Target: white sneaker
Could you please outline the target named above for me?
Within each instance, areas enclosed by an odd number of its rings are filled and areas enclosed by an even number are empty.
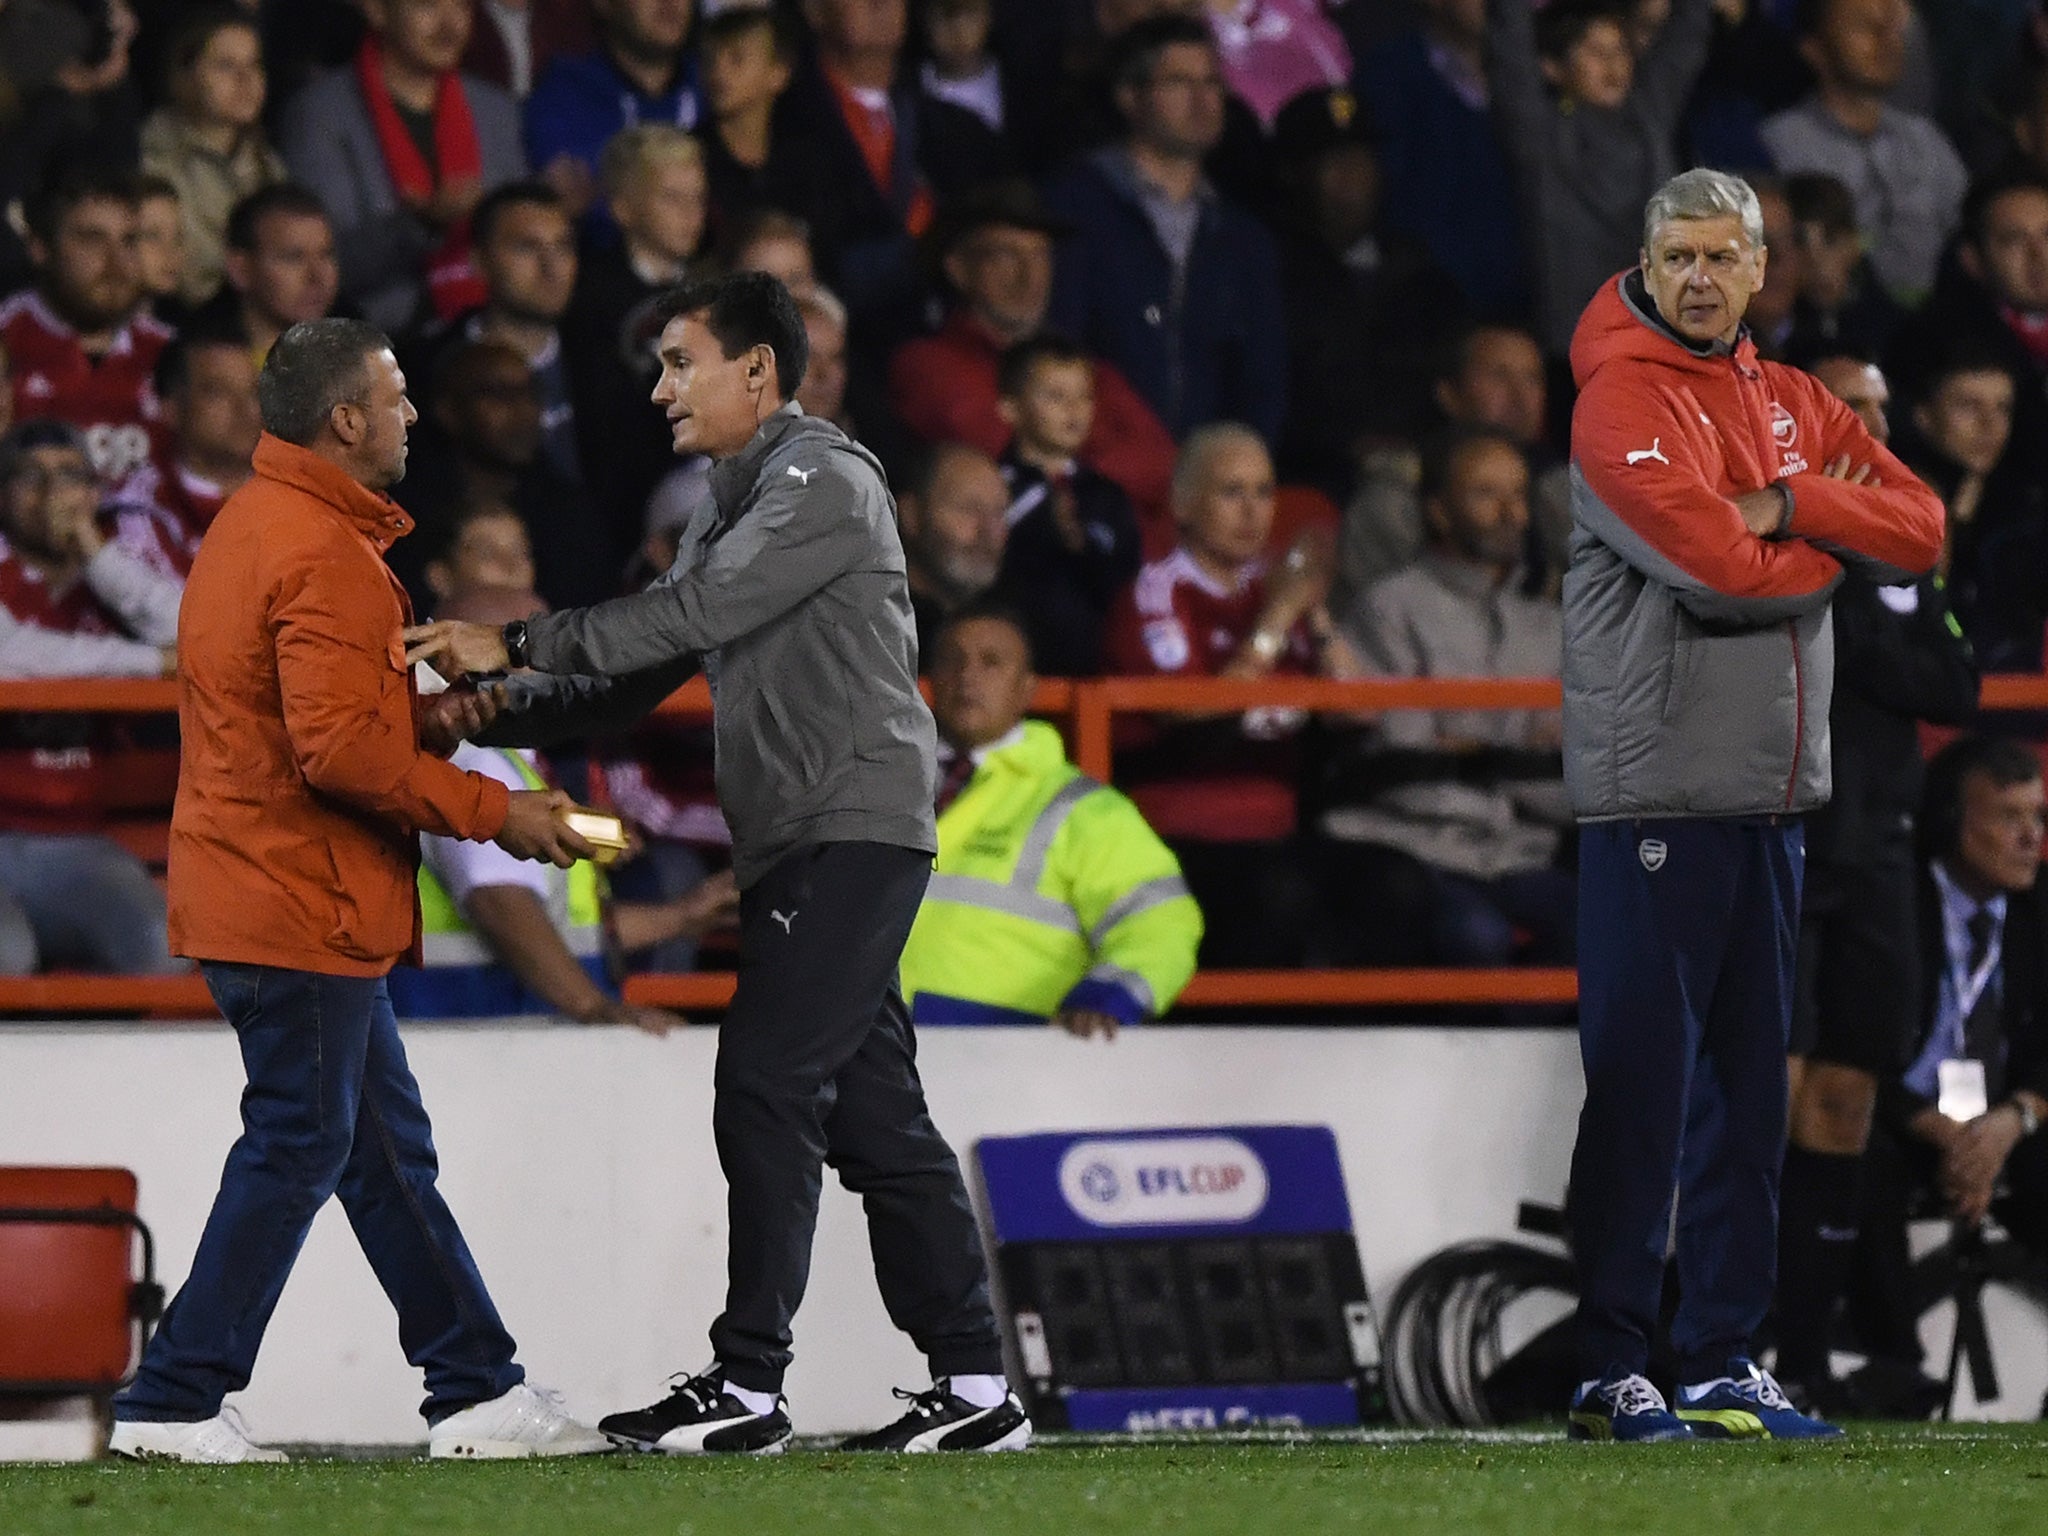
[[[614,1447],[605,1436],[567,1416],[556,1393],[540,1391],[522,1382],[497,1398],[460,1411],[436,1423],[430,1430],[429,1455],[433,1458],[491,1459],[576,1456],[610,1452]]]
[[[137,1460],[159,1460],[198,1464],[284,1463],[289,1460],[283,1452],[255,1445],[248,1437],[237,1413],[225,1407],[221,1414],[200,1422],[115,1421],[107,1450],[115,1456]]]

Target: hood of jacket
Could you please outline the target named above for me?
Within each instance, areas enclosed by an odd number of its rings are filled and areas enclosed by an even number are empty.
[[[1583,391],[1601,368],[1619,360],[1664,367],[1710,379],[1724,376],[1731,355],[1738,369],[1754,374],[1758,371],[1758,355],[1747,325],[1741,328],[1733,345],[1717,342],[1699,345],[1681,336],[1658,314],[1639,269],[1629,268],[1605,283],[1584,311],[1571,342],[1570,362],[1575,385]]]

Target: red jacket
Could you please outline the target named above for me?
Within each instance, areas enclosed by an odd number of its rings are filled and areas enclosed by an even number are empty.
[[[963,442],[998,458],[1008,445],[1012,434],[998,412],[1000,347],[964,308],[956,308],[939,332],[904,343],[892,356],[889,367],[889,404],[911,431],[926,443]],[[1173,439],[1145,401],[1113,366],[1098,359],[1095,365],[1095,410],[1091,432],[1078,457],[1126,491],[1138,513],[1148,556],[1157,557],[1171,551],[1177,539],[1170,512],[1170,488],[1176,449]]]
[[[1831,788],[1828,722],[1834,660],[1829,602],[1846,563],[1881,583],[1909,583],[1933,567],[1942,541],[1943,504],[1810,374],[1759,359],[1745,331],[1732,349],[1689,347],[1658,318],[1638,276],[1628,272],[1606,283],[1582,316],[1571,354],[1579,392],[1572,429],[1574,535],[1564,591],[1565,774],[1579,818],[1797,813],[1826,802]],[[1773,537],[1751,534],[1732,498],[1776,482],[1792,492],[1791,524]],[[1873,469],[1876,481],[1861,486],[1820,472],[1840,455]]]
[[[169,915],[171,947],[182,955],[355,976],[380,975],[419,946],[418,832],[487,840],[504,825],[510,792],[495,780],[462,771],[420,749],[416,723],[417,698],[400,637],[410,607],[381,557],[413,524],[394,502],[363,487],[325,458],[265,434],[255,455],[255,477],[228,500],[206,535],[186,586],[179,635],[181,774],[170,839]]]

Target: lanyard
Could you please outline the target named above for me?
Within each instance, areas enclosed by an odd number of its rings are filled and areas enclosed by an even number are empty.
[[[1974,972],[1966,971],[1967,957],[1959,965],[1952,952],[1949,958],[1948,983],[1956,1004],[1955,1031],[1958,1056],[1967,1021],[1999,966],[2002,956],[2003,926],[2001,921],[1995,928],[1984,958]]]

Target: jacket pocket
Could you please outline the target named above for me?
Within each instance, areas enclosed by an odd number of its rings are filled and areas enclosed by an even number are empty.
[[[804,791],[815,787],[823,777],[827,751],[816,724],[794,714],[779,692],[785,681],[779,678],[759,691],[767,728],[759,745],[764,779],[791,783]]]

